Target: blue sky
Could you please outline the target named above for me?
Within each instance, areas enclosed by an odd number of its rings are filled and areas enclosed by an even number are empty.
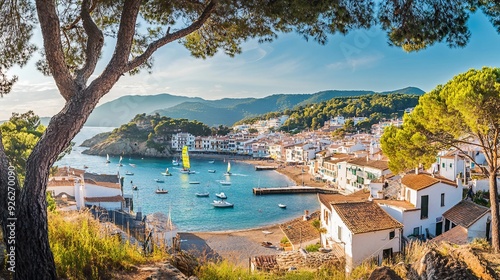
[[[330,37],[328,44],[323,46],[311,41],[307,42],[296,33],[282,35],[272,43],[259,44],[255,41],[249,41],[243,44],[243,53],[233,58],[220,54],[206,60],[194,59],[178,42],[167,45],[156,53],[153,74],[142,73],[136,76],[123,76],[110,93],[101,100],[101,104],[124,95],[138,94],[142,95],[166,93],[209,99],[255,97],[261,97],[281,93],[312,93],[328,89],[385,91],[411,86],[415,86],[427,91],[450,80],[453,76],[472,68],[480,68],[484,66],[500,67],[500,36],[482,13],[476,13],[468,20],[472,36],[466,48],[450,49],[444,44],[437,44],[417,53],[406,53],[402,49],[388,46],[385,33],[376,28],[352,32],[346,36],[337,35]],[[12,112],[24,112],[31,109],[41,116],[50,116],[56,113],[63,107],[64,101],[57,91],[53,80],[35,71],[33,61],[23,69],[14,69],[8,74],[17,74],[20,78],[12,93],[0,99],[0,120],[8,119]],[[108,46],[103,56],[104,60],[109,58],[113,46]]]

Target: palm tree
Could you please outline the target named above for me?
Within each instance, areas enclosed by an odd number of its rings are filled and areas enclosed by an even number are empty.
[[[327,229],[323,227],[321,227],[321,223],[319,219],[316,219],[311,222],[311,223],[313,227],[317,230],[320,235],[320,246],[323,247],[322,240],[322,234],[326,233],[327,231]]]

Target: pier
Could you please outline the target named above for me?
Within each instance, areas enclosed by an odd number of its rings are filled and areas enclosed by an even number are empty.
[[[256,195],[280,194],[288,194],[309,193],[335,194],[339,193],[338,190],[331,189],[327,188],[313,187],[303,186],[292,186],[288,187],[284,187],[266,188],[253,188],[253,194]]]
[[[277,166],[255,166],[255,170],[258,171],[272,170],[276,170],[277,168]]]

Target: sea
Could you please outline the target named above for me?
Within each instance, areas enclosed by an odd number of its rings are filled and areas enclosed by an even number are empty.
[[[122,160],[123,167],[119,167],[119,156],[110,156],[110,163],[106,164],[106,156],[96,156],[81,154],[87,148],[78,146],[84,141],[101,132],[110,131],[114,128],[102,127],[83,127],[81,131],[74,139],[75,145],[71,153],[59,160],[56,165],[83,169],[84,165],[88,167],[87,172],[103,174],[115,174],[119,172],[124,178],[124,194],[129,194],[133,196],[135,212],[141,211],[144,215],[160,212],[170,216],[178,231],[221,231],[250,229],[279,223],[302,216],[305,210],[314,211],[320,208],[316,194],[292,194],[254,195],[252,189],[256,187],[279,187],[295,185],[295,183],[276,171],[256,171],[253,165],[237,161],[231,161],[231,176],[223,176],[227,169],[229,159],[221,158],[190,158],[191,168],[196,174],[180,174],[181,166],[174,166],[171,158],[141,158],[124,156]],[[234,208],[215,208],[210,204],[215,200],[219,200],[214,194],[224,192],[227,197],[227,201],[234,204]],[[154,192],[157,188],[169,190],[167,194],[158,194]],[[209,192],[209,197],[197,197],[195,193]],[[173,176],[162,176],[160,172],[165,172],[167,167]],[[232,185],[222,185],[219,181],[230,181]],[[286,204],[287,208],[280,208],[277,204]],[[154,179],[162,179],[165,183],[158,183]],[[133,190],[131,186],[137,186],[138,190]],[[134,175],[124,175],[129,171]],[[214,169],[215,173],[207,172]]]

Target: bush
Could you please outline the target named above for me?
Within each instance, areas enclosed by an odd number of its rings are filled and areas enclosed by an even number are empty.
[[[309,252],[316,252],[320,250],[318,249],[322,246],[318,243],[314,244],[313,244],[306,246],[306,250]]]

